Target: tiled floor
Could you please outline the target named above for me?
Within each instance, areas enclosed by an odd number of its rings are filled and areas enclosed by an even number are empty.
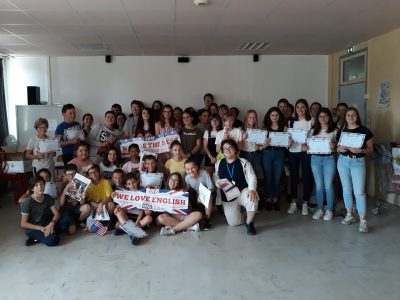
[[[285,213],[263,212],[257,215],[256,223],[258,234],[253,237],[246,235],[244,226],[229,228],[222,216],[216,216],[213,231],[197,233],[183,233],[168,237],[159,237],[159,229],[152,229],[149,238],[137,246],[131,246],[126,236],[114,236],[111,232],[104,237],[83,232],[71,237],[63,236],[61,245],[54,248],[39,245],[24,247],[24,231],[19,228],[19,213],[10,196],[1,196],[0,221],[0,299],[217,299],[364,299],[400,299],[399,287],[400,269],[400,214],[391,211],[379,216],[370,215],[371,233],[359,234],[357,225],[347,226],[341,225],[339,217],[330,222],[312,220],[311,215],[305,218],[299,214],[290,216]]]

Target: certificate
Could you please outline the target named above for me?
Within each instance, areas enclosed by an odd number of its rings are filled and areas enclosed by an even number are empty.
[[[340,138],[338,145],[341,146],[357,148],[361,148],[364,142],[366,134],[351,133],[347,132],[342,132]]]
[[[65,134],[67,138],[67,140],[71,140],[77,138],[82,139],[80,140],[85,140],[85,136],[83,130],[75,127],[73,127],[65,130]]]
[[[248,128],[247,130],[247,134],[248,136],[246,140],[248,141],[246,142],[252,142],[260,145],[264,143],[266,138],[267,138],[268,131],[259,129]]]
[[[210,190],[201,183],[200,182],[199,189],[199,200],[206,208],[208,207],[211,196],[211,190]]]
[[[331,139],[329,138],[324,138],[312,137],[307,140],[307,142],[309,149],[307,152],[309,154],[331,154],[331,146],[330,148]]]
[[[269,144],[270,146],[279,147],[287,147],[289,146],[289,142],[290,134],[287,132],[269,132],[269,138],[271,138],[271,140]]]
[[[288,131],[291,135],[292,140],[297,143],[303,144],[306,143],[307,138],[308,130],[304,129],[297,129],[289,128]]]
[[[144,173],[144,172],[140,174],[140,186],[143,187],[161,187],[162,183],[163,175],[163,173]]]
[[[41,153],[57,152],[60,148],[58,139],[48,139],[44,140],[40,140],[38,141],[39,151]]]

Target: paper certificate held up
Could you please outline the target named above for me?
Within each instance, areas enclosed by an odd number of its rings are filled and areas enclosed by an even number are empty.
[[[308,131],[304,129],[297,129],[289,128],[288,131],[290,133],[291,137],[294,142],[302,144],[306,143]]]
[[[340,139],[338,145],[341,146],[357,148],[361,148],[364,142],[366,134],[351,133],[347,132],[342,132],[340,136]]]
[[[211,190],[210,190],[205,186],[201,183],[200,182],[199,189],[199,200],[206,208],[208,207],[211,196]]]
[[[240,191],[232,182],[227,179],[220,179],[215,182],[217,187],[221,189],[225,195],[228,202],[231,201],[235,200],[236,198],[240,196]]]
[[[324,138],[312,137],[307,140],[307,143],[309,148],[307,152],[309,154],[331,154],[331,146],[330,148],[331,139],[329,138]]]
[[[83,130],[79,128],[75,127],[71,127],[71,128],[65,130],[65,134],[67,138],[67,140],[70,140],[78,138],[81,140],[85,140],[85,136]]]
[[[286,132],[269,132],[269,138],[271,138],[270,144],[269,145],[273,147],[287,147],[289,146],[289,142],[290,134]]]
[[[88,188],[91,182],[91,180],[85,177],[78,173],[74,175],[74,177],[70,184],[67,185],[66,189],[65,194],[78,201],[81,201],[82,197],[82,195]]]
[[[44,140],[39,140],[38,143],[39,148],[39,152],[44,153],[55,152],[59,150],[60,148],[58,139],[48,139]]]
[[[140,186],[143,187],[161,187],[163,178],[163,173],[148,173],[142,172],[140,175]]]
[[[248,142],[253,142],[253,143],[262,145],[267,137],[268,133],[268,131],[259,129],[248,128],[247,131],[248,136],[247,139]]]

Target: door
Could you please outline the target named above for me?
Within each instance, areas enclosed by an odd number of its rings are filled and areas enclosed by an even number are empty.
[[[339,96],[340,102],[344,102],[348,104],[349,107],[355,107],[359,112],[361,120],[362,125],[366,125],[366,107],[365,96],[367,87],[366,82],[362,82],[358,83],[345,85],[341,85],[339,91]]]

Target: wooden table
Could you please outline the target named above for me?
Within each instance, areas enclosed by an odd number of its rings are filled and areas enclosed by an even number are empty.
[[[3,186],[3,182],[8,183],[6,182],[11,181],[13,190],[15,204],[16,203],[17,205],[19,197],[27,191],[28,187],[29,180],[32,176],[32,172],[28,172],[26,173],[9,173],[11,174],[4,173],[0,174],[0,182]]]

